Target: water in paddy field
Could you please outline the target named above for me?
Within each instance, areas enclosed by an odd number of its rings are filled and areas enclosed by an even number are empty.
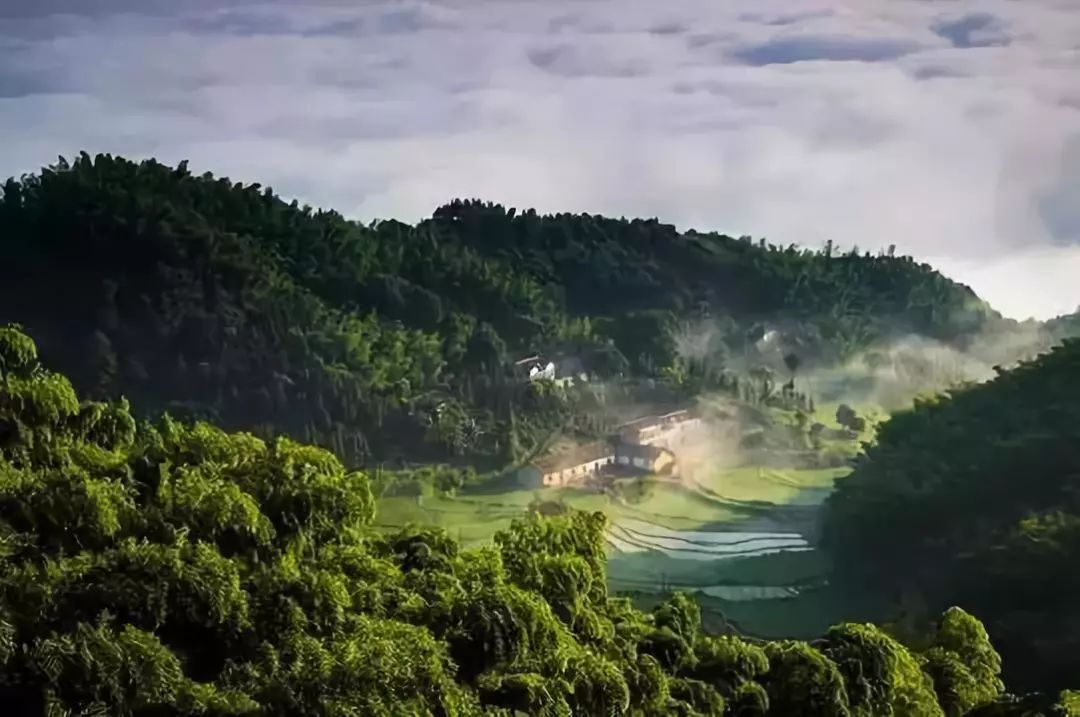
[[[864,608],[855,597],[836,595],[829,585],[830,566],[826,557],[815,548],[821,504],[832,489],[819,486],[805,486],[786,498],[786,504],[730,500],[697,484],[693,490],[699,500],[708,500],[723,508],[714,520],[684,520],[672,516],[648,515],[646,510],[613,514],[606,538],[609,546],[608,574],[611,591],[629,594],[645,608],[674,590],[692,594],[701,606],[704,620],[712,629],[766,637],[812,637],[822,633],[833,623],[862,616]]]
[[[700,588],[701,592],[706,595],[728,601],[744,601],[767,600],[797,597],[800,593],[800,588],[791,586],[754,586],[720,585]],[[674,586],[674,589],[695,589],[691,586]]]
[[[624,518],[610,525],[608,539],[616,550],[625,553],[656,551],[673,558],[696,560],[718,560],[765,555],[783,551],[803,551],[812,549],[807,540],[797,532],[748,532],[735,530],[715,531],[687,530],[675,530],[646,521]]]

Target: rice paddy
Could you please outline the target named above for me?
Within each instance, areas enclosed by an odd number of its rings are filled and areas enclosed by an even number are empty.
[[[612,523],[607,538],[614,549],[621,552],[657,551],[669,556],[697,560],[717,560],[764,555],[785,551],[802,551],[811,549],[803,535],[796,533],[729,531],[675,531],[656,524],[630,518],[623,518]]]
[[[610,591],[631,595],[643,607],[676,589],[695,595],[708,625],[764,637],[816,635],[833,621],[860,614],[861,607],[851,595],[835,595],[827,580],[830,569],[827,559],[815,549],[818,512],[837,480],[849,471],[845,468],[812,469],[741,466],[694,473],[693,477],[649,479],[635,502],[586,489],[566,487],[484,493],[467,492],[454,497],[433,496],[384,498],[378,502],[378,525],[386,531],[411,523],[441,526],[467,546],[486,544],[537,501],[559,503],[573,509],[605,512],[610,522],[606,535]]]

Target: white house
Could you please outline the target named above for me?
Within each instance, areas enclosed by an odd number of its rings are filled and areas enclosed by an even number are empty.
[[[532,366],[529,370],[529,380],[532,381],[543,379],[554,380],[556,375],[555,370],[555,366],[553,362],[549,362],[545,365],[541,366],[539,363]]]
[[[620,437],[623,443],[631,444],[658,445],[671,448],[684,442],[691,433],[702,427],[702,420],[685,409],[658,416],[651,416],[635,420],[620,427]]]

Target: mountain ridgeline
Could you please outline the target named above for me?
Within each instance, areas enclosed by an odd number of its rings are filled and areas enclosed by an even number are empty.
[[[329,447],[354,466],[406,456],[418,461],[465,457],[475,464],[506,465],[537,446],[546,431],[575,426],[590,398],[578,392],[539,392],[512,375],[513,360],[534,354],[571,357],[595,379],[652,380],[677,396],[732,384],[724,357],[745,356],[768,326],[783,326],[799,348],[802,366],[829,364],[893,336],[914,334],[959,345],[1002,320],[965,287],[906,257],[805,250],[674,228],[659,222],[564,214],[545,216],[478,202],[452,202],[415,227],[390,220],[367,225],[281,200],[271,190],[159,164],[85,154],[5,184],[0,202],[0,320],[20,323],[37,339],[44,356],[92,398],[129,397],[143,412],[203,417],[264,436],[283,434]],[[707,365],[679,352],[679,329],[703,320],[714,328]]]

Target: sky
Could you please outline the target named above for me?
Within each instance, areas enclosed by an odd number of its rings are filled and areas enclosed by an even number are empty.
[[[168,162],[274,188],[279,194],[360,219],[418,220],[452,198],[478,198],[521,208],[657,218],[677,226],[818,247],[826,241],[873,252],[893,246],[966,283],[1006,316],[1048,318],[1080,306],[1080,1],[1068,0],[448,0],[442,2],[295,0],[228,2],[221,0],[0,0],[0,177],[17,176],[86,150]]]

